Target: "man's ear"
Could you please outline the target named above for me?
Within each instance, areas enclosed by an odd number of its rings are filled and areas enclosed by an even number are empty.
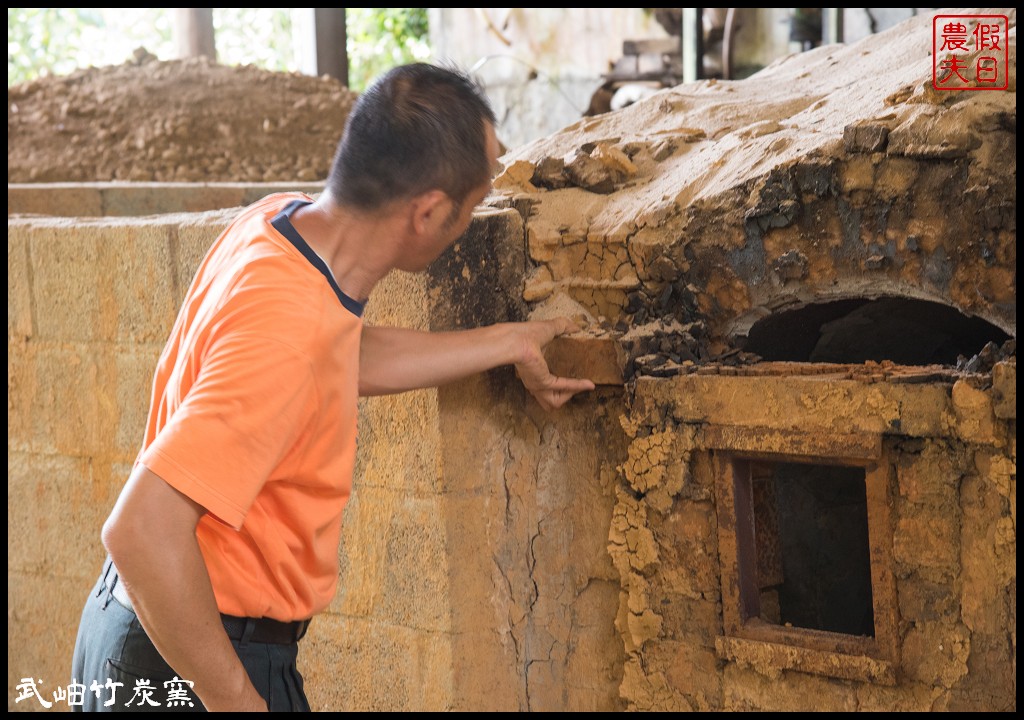
[[[447,194],[438,188],[426,192],[414,198],[412,202],[412,211],[411,220],[413,232],[417,235],[436,232],[441,229],[451,214],[453,203]]]

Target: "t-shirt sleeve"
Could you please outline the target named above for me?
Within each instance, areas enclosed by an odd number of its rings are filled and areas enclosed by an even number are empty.
[[[291,451],[298,451],[296,444],[310,422],[316,421],[317,396],[311,364],[307,356],[283,342],[254,335],[241,334],[219,340],[208,349],[197,378],[169,420],[139,458],[147,468],[227,524],[239,529],[261,488]]]

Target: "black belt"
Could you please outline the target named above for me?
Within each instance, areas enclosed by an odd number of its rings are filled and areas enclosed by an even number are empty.
[[[227,615],[222,613],[221,619],[228,636],[233,640],[261,643],[287,645],[296,643],[304,636],[311,620],[285,622],[267,618],[246,618]]]
[[[284,622],[269,618],[252,618],[231,616],[222,613],[221,617],[224,628],[229,638],[236,641],[286,645],[298,642],[306,633],[310,620]],[[127,609],[134,611],[129,597],[112,562],[108,559],[103,578],[104,584],[114,599]]]

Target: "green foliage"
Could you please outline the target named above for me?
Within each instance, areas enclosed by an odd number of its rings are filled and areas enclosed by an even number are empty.
[[[133,50],[141,46],[165,61],[175,56],[171,34],[171,10],[165,8],[8,8],[8,86],[24,82],[45,74],[67,74],[80,67],[119,64],[129,59]],[[362,90],[373,78],[395,65],[429,58],[427,8],[347,8],[347,18],[350,83],[354,90]],[[227,65],[250,64],[270,70],[291,71],[298,69],[291,8],[215,8],[213,14],[218,61]]]
[[[141,46],[160,57],[169,58],[172,54],[170,18],[165,8],[8,8],[8,86],[30,80],[44,74],[63,75],[82,67],[118,64],[128,60],[133,50]]]
[[[81,50],[82,38],[81,29],[86,26],[102,26],[102,20],[94,10],[79,8],[8,8],[8,86],[36,77],[42,67],[56,74],[69,73],[78,65],[72,56]]]
[[[361,91],[377,76],[394,66],[427,59],[429,55],[427,8],[348,8],[346,14],[348,42],[350,84],[353,90]]]
[[[281,71],[294,71],[298,69],[294,48],[292,15],[288,9],[276,8],[213,8],[213,17],[216,49],[218,62],[227,65],[251,64],[268,70]]]

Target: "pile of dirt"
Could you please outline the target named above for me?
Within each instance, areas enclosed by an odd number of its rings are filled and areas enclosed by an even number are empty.
[[[8,89],[8,182],[169,181],[311,181],[325,178],[356,95],[334,78],[268,71],[249,66],[229,67],[201,58],[163,62],[141,49],[124,65],[83,69],[68,76],[43,78]]]

